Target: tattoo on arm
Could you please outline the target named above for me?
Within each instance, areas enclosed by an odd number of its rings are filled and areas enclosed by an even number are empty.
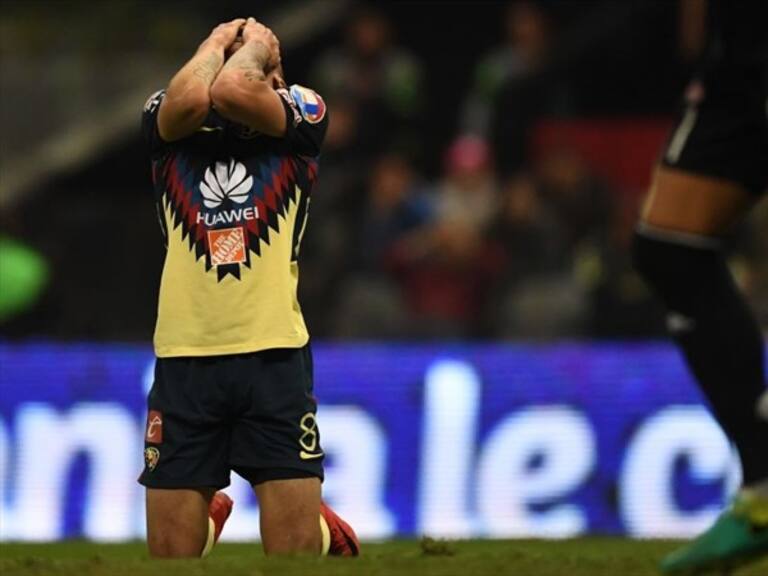
[[[221,56],[215,53],[211,53],[202,61],[193,68],[193,75],[209,85],[214,81],[222,66],[223,62]]]
[[[244,73],[244,77],[248,80],[252,82],[259,81],[266,81],[266,76],[263,70],[259,70],[254,68],[248,68],[250,69],[245,69]]]
[[[225,64],[224,69],[235,70],[242,70],[245,79],[251,82],[264,81],[266,77],[265,69],[268,65],[270,57],[270,53],[268,47],[260,42],[250,42],[241,47]]]

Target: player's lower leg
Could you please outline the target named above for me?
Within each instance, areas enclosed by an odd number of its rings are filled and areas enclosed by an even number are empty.
[[[359,554],[359,543],[353,529],[322,501],[320,480],[316,477],[305,477],[264,481],[253,486],[259,500],[262,543],[266,555],[291,554],[296,553],[348,556],[355,556]]]
[[[228,495],[222,492],[216,492],[212,498],[209,506],[208,523],[208,533],[205,545],[201,553],[201,557],[206,557],[212,550],[214,546],[218,541],[222,532],[223,528],[233,509],[233,501]]]
[[[209,509],[215,492],[210,489],[171,489],[147,488],[146,497],[147,527],[147,542],[150,556],[154,558],[190,558],[199,557],[206,544],[209,526]]]
[[[634,255],[636,267],[664,302],[668,310],[668,328],[683,352],[688,365],[706,396],[718,421],[737,448],[743,465],[744,489],[712,529],[663,564],[667,571],[695,570],[725,566],[768,552],[768,519],[764,515],[768,499],[763,487],[768,480],[768,421],[761,413],[761,397],[765,394],[764,373],[764,344],[759,327],[733,281],[716,240],[654,229],[646,226],[638,231],[635,238]]]

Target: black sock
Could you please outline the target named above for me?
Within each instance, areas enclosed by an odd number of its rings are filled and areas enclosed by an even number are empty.
[[[681,235],[679,239],[641,231],[635,234],[633,253],[636,267],[667,307],[669,329],[684,354],[688,365],[710,403],[716,418],[737,448],[743,464],[744,485],[748,485],[768,479],[768,422],[757,415],[757,406],[765,387],[763,338],[755,318],[733,280],[720,249],[703,238],[700,243]]]

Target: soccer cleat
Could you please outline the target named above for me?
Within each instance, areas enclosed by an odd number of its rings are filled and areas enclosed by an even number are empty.
[[[737,567],[768,554],[768,499],[756,495],[748,490],[741,490],[730,507],[722,514],[711,528],[686,546],[672,553],[662,561],[661,569],[664,574],[704,574],[713,572],[726,573]]]
[[[231,513],[233,508],[233,502],[231,498],[223,492],[220,491],[215,493],[209,505],[209,523],[208,538],[201,554],[202,557],[206,557],[212,550],[215,544],[218,540],[225,524]]]
[[[225,492],[218,491],[214,495],[209,506],[209,516],[215,526],[214,537],[214,543],[218,541],[224,526],[232,511],[233,507],[233,501]]]
[[[343,520],[327,505],[321,502],[321,514],[327,525],[330,535],[330,547],[328,551],[328,555],[343,556],[358,556],[360,553],[360,543],[354,531],[348,523]]]

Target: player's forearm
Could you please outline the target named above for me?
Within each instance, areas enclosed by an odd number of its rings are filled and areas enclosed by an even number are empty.
[[[285,114],[278,96],[267,80],[267,71],[270,61],[270,52],[267,46],[257,40],[246,43],[227,61],[211,87],[211,99],[214,106],[219,113],[229,120],[243,124],[269,135],[278,136],[285,132]]]
[[[244,44],[238,51],[233,54],[223,67],[220,75],[217,79],[228,79],[239,80],[247,83],[254,82],[265,82],[271,55],[268,47],[264,43],[257,40],[253,40]]]
[[[210,88],[224,64],[224,47],[210,42],[202,45],[194,57],[183,66],[170,82],[159,116],[159,126],[162,138],[172,140],[190,133],[201,126],[207,115],[211,105]]]

